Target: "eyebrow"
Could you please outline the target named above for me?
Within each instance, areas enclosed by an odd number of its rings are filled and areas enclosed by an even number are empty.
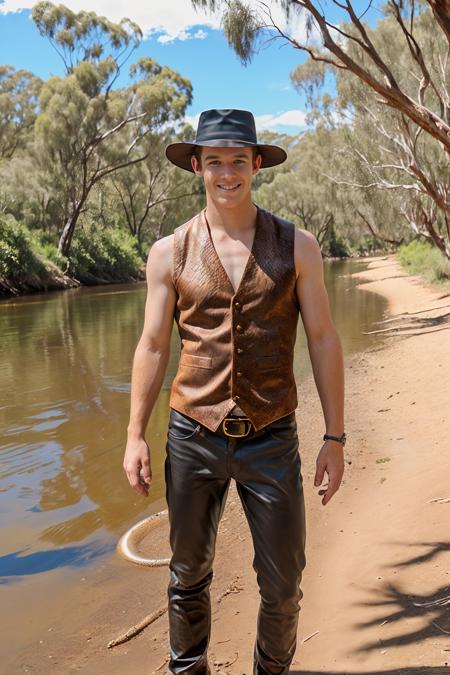
[[[217,159],[221,157],[219,155],[215,155],[209,154],[205,156],[204,161],[212,159]],[[232,155],[235,158],[248,158],[248,155],[245,153],[241,153],[243,152]]]

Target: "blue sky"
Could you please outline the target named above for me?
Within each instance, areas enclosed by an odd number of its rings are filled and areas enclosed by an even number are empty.
[[[64,3],[76,12],[81,9],[92,10],[115,21],[125,16],[137,22],[143,30],[146,37],[132,59],[147,55],[176,70],[189,79],[193,85],[193,101],[186,113],[196,126],[196,117],[202,110],[210,108],[241,108],[251,110],[256,117],[258,129],[269,129],[280,132],[296,134],[304,127],[305,99],[295,91],[290,82],[290,72],[306,58],[306,54],[277,39],[262,48],[247,67],[243,66],[228,45],[220,28],[220,19],[205,12],[195,12],[189,0],[126,0],[89,0],[70,0]],[[4,0],[0,5],[0,63],[29,70],[45,79],[51,74],[63,74],[62,62],[49,43],[40,36],[30,17],[33,2],[26,0]],[[290,27],[291,33],[304,40],[304,18],[298,17]],[[281,22],[281,13],[275,16]]]

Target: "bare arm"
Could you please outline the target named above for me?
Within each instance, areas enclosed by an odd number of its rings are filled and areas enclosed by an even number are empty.
[[[344,432],[344,371],[342,347],[330,313],[328,296],[324,282],[322,256],[316,238],[309,232],[302,230],[296,230],[296,263],[299,269],[296,288],[301,310],[302,319],[305,329],[314,377],[322,407],[325,421],[326,433],[339,436]],[[325,505],[339,488],[344,470],[343,449],[341,444],[332,440],[325,442],[317,458],[315,482],[316,487],[322,483],[325,471],[328,475],[329,483],[327,488],[318,493],[324,496],[321,503]]]
[[[123,465],[131,486],[142,495],[147,496],[152,477],[150,451],[145,439],[145,430],[154,405],[162,385],[170,353],[170,344],[176,300],[176,294],[171,275],[173,234],[154,243],[149,252],[146,271],[147,279],[147,294],[143,332],[136,348],[133,361],[131,381],[130,417],[127,430],[128,436]],[[141,468],[144,475],[140,476]]]

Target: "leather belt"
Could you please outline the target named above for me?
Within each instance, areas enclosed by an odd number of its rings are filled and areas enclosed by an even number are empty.
[[[219,427],[220,430],[226,435],[232,437],[240,437],[247,436],[250,432],[254,428],[252,422],[246,417],[241,417],[231,416],[223,419]]]

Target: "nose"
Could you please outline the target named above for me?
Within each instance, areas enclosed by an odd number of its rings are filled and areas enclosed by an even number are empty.
[[[232,163],[228,163],[224,162],[222,166],[221,176],[223,177],[232,176],[236,175],[235,167]]]

